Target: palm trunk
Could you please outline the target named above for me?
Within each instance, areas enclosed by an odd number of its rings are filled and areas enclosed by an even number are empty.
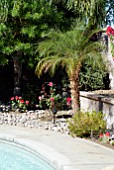
[[[77,80],[76,82],[75,79],[71,78],[70,81],[71,95],[72,103],[72,107],[73,113],[74,113],[80,109],[79,95],[79,87],[78,89],[79,84]]]
[[[79,96],[80,98],[79,87],[79,75],[81,66],[80,62],[75,72],[70,78],[69,80],[70,80],[71,95],[72,102],[72,106],[73,114],[74,114],[78,111],[80,110],[80,101]]]
[[[19,57],[20,53],[18,53],[17,56],[16,55],[13,59],[14,65],[14,90],[13,95],[16,96],[20,96],[21,94],[20,86],[21,82],[20,83],[21,79],[22,69],[22,65],[19,60]]]

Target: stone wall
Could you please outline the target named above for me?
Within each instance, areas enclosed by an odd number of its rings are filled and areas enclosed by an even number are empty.
[[[88,92],[82,92],[81,90],[80,95],[80,102],[81,110],[84,111],[88,111],[92,112],[92,110],[96,111],[100,111],[104,114],[107,121],[107,128],[109,129],[114,128],[114,98],[103,96],[105,95],[96,94]]]
[[[4,125],[17,126],[33,128],[43,129],[46,130],[50,130],[59,132],[68,134],[69,132],[68,128],[67,127],[66,119],[65,119],[61,117],[60,119],[56,118],[55,120],[55,124],[53,121],[53,117],[52,113],[49,113],[51,112],[47,110],[47,111],[42,110],[39,110],[35,111],[28,111],[24,113],[9,112],[7,113],[4,112],[3,114],[1,111],[0,116],[0,125]]]
[[[35,111],[28,111],[24,113],[8,112],[9,113],[4,112],[3,114],[1,111],[0,116],[0,125],[23,126],[22,127],[36,128],[48,130],[56,131],[69,134],[68,126],[66,121],[67,119],[62,115],[69,116],[67,117],[72,116],[72,112],[71,110],[67,111],[61,111],[61,113],[57,112],[55,124],[53,118],[53,114],[48,110],[37,110]],[[109,129],[113,128],[114,130],[114,98],[108,97],[98,94],[96,94],[88,92],[82,92],[81,90],[80,95],[80,102],[81,110],[83,111],[87,111],[92,112],[92,110],[96,111],[100,111],[104,114],[107,121],[107,128]]]

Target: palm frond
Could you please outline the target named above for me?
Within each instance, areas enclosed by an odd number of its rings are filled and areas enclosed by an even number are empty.
[[[87,60],[89,61],[87,62],[91,62],[92,65],[100,67],[100,64],[98,63],[103,63],[103,58],[101,57],[101,53],[103,46],[98,42],[92,42],[91,39],[90,39],[93,34],[98,32],[100,30],[96,31],[96,30],[89,32],[87,32],[87,29],[83,27],[85,26],[79,24],[79,25],[71,30],[66,32],[56,31],[51,30],[51,31],[48,35],[48,36],[47,40],[44,41],[39,44],[38,51],[39,52],[40,60],[36,68],[36,75],[37,73],[40,77],[41,73],[50,70],[50,72],[53,76],[58,67],[60,66],[65,68],[67,73],[69,76],[76,70],[78,63],[82,63]]]

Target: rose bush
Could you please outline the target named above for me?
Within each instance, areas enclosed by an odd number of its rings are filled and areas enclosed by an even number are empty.
[[[25,102],[24,98],[23,100],[21,96],[16,96],[14,97],[15,96],[11,97],[11,109],[14,110],[18,109],[19,111],[23,111],[27,110],[28,104],[29,106],[29,102],[27,99]]]
[[[38,106],[39,106],[39,108],[46,109],[46,108],[51,109],[52,107],[56,107],[57,109],[61,110],[63,109],[66,108],[66,109],[70,109],[71,108],[71,99],[70,96],[69,97],[65,97],[62,95],[62,93],[59,92],[59,91],[57,90],[56,85],[53,82],[49,82],[47,83],[47,86],[49,90],[48,95],[46,91],[44,91],[44,94],[42,94],[42,96],[38,96]],[[47,95],[44,95],[44,94],[47,94]]]

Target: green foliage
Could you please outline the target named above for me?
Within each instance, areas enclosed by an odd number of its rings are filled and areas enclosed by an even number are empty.
[[[51,82],[50,82],[47,84],[46,82],[45,86],[46,84],[45,88],[47,86],[49,91],[45,91],[47,90],[43,87],[44,88],[42,92],[41,90],[42,94],[37,98],[39,99],[38,106],[40,109],[44,109],[48,108],[49,109],[56,108],[58,110],[63,110],[65,106],[66,109],[70,109],[71,107],[71,98],[67,96],[63,96],[62,94],[62,90],[61,92],[57,89],[56,85]]]
[[[66,69],[67,74],[69,78],[71,78],[70,76],[75,73],[79,63],[82,64],[88,60],[89,60],[90,64],[96,66],[96,68],[104,68],[104,64],[101,55],[101,51],[103,47],[102,48],[101,43],[97,42],[92,42],[90,39],[90,38],[96,30],[92,31],[90,32],[92,33],[85,33],[86,29],[83,25],[83,23],[78,23],[76,27],[69,31],[65,32],[65,33],[58,30],[59,31],[51,31],[48,35],[48,39],[47,39],[39,44],[38,49],[39,54],[41,58],[41,59],[38,63],[37,67],[36,68],[36,74],[39,76],[41,76],[43,72],[47,72],[49,70],[52,75],[54,75],[55,71],[58,67],[59,66],[61,66]],[[93,61],[94,59],[94,63]]]
[[[17,55],[18,51],[21,55],[19,56],[21,62],[26,62],[26,64],[30,65],[29,62],[30,62],[34,63],[33,56],[34,55],[35,41],[36,39],[40,38],[41,34],[47,30],[47,29],[46,25],[44,28],[45,23],[45,19],[43,19],[45,16],[44,12],[44,8],[42,8],[43,5],[47,7],[46,9],[48,10],[48,8],[47,4],[44,5],[43,1],[40,0],[38,3],[36,0],[32,1],[23,1],[19,0],[13,1],[15,0],[8,1],[8,0],[4,0],[4,2],[6,1],[7,3],[7,19],[3,20],[2,21],[0,24],[0,33],[1,37],[0,50],[1,48],[0,57],[3,56],[4,56],[5,59],[7,57],[9,60],[16,55]],[[0,4],[2,5],[5,3]],[[1,7],[4,8],[4,6]],[[43,21],[43,22],[40,21],[44,20]],[[38,15],[39,17],[36,16]]]
[[[27,101],[25,101],[21,98],[23,97],[14,96],[16,97],[11,97],[11,108],[14,112],[17,108],[19,111],[23,111],[27,110],[27,108],[29,103],[28,99]]]
[[[104,116],[101,112],[97,112],[93,111],[92,113],[86,112],[81,112],[81,111],[77,113],[68,121],[69,125],[69,127],[68,125],[71,135],[73,136],[86,137],[91,136],[91,132],[95,133],[95,134],[99,135],[100,132],[105,130],[106,128],[106,121],[104,120]]]
[[[88,21],[91,25],[96,25],[100,27],[104,27],[109,24],[114,23],[114,14],[113,16],[114,10],[114,1],[112,0],[86,0],[88,1],[83,0],[79,1],[80,0],[68,0],[67,3],[68,8],[74,10],[78,15],[78,17],[84,20],[86,25]]]
[[[44,39],[48,32],[50,28],[64,27],[66,26],[65,22],[70,24],[66,24],[70,26],[71,22],[67,22],[69,17],[68,18],[65,14],[65,10],[60,9],[54,4],[50,5],[50,2],[45,0],[32,0],[34,1],[28,0],[23,1],[21,0],[1,0],[0,7],[0,39],[1,37],[0,46],[0,59],[3,60],[2,58],[7,58],[7,60],[11,60],[13,59],[11,58],[16,56],[18,52],[22,55],[19,56],[22,63],[27,63],[25,64],[29,67],[34,67],[36,64],[35,56],[36,52],[36,47],[41,40]],[[66,12],[67,13],[68,9]]]
[[[102,132],[99,136],[100,143],[101,142],[105,144],[109,143],[110,139],[110,133],[108,132],[104,133],[102,135]]]
[[[105,85],[103,81],[103,78],[106,77],[107,72],[106,71],[99,68],[95,69],[97,68],[92,68],[90,65],[84,64],[82,70],[81,68],[80,77],[80,90],[89,91],[97,90],[102,89],[104,89]]]
[[[99,32],[99,31],[94,30],[90,32],[87,32],[87,28],[84,27],[83,23],[78,23],[77,26],[68,31],[64,32],[57,30],[59,31],[51,31],[48,35],[47,39],[46,40],[41,42],[38,47],[38,51],[41,59],[39,61],[37,65],[35,70],[36,74],[40,77],[44,71],[44,73],[49,72],[52,76],[54,75],[56,70],[60,67],[64,68],[66,72],[69,79],[71,91],[71,98],[73,99],[72,104],[72,108],[73,110],[77,108],[79,108],[79,78],[80,70],[84,63],[88,62],[89,64],[90,62],[91,67],[102,69],[104,69],[106,64],[103,60],[102,53],[101,54],[103,47],[100,42],[101,41],[92,42],[91,38],[94,33]]]
[[[23,85],[21,88],[21,89],[23,96],[24,99],[27,99],[33,104],[37,102],[37,97],[39,92],[39,88],[38,88],[37,84],[36,84],[33,82],[34,80],[33,81],[31,77],[30,80],[32,82],[27,82],[26,84],[22,83]]]

